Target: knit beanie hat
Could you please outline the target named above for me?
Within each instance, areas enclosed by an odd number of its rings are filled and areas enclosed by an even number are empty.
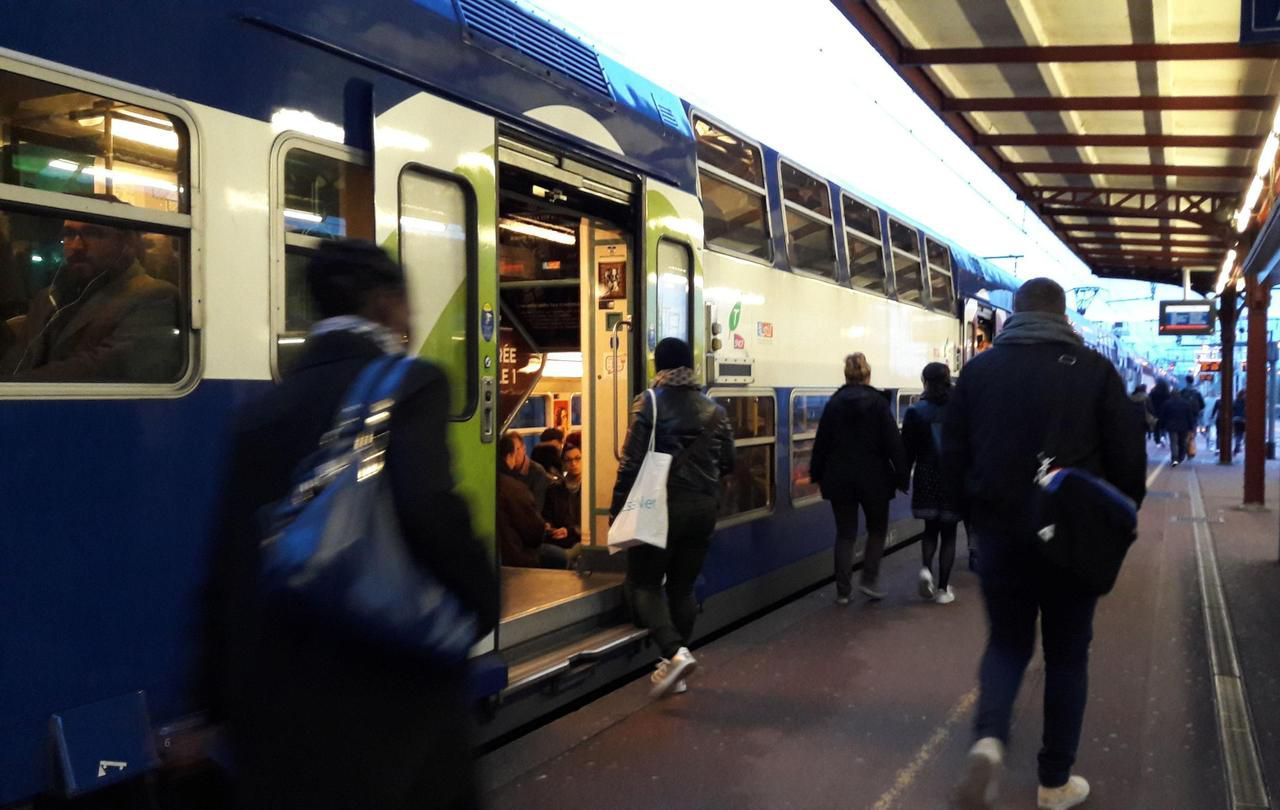
[[[686,367],[691,368],[693,364],[692,352],[688,344],[678,338],[668,337],[660,341],[655,348],[655,369],[659,372],[677,368]]]

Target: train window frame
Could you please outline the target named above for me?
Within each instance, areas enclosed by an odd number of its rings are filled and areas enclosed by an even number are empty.
[[[289,154],[296,150],[365,167],[372,171],[372,157],[366,151],[324,140],[296,131],[282,132],[274,141],[270,150],[269,203],[269,247],[270,279],[269,283],[270,335],[268,346],[270,372],[273,380],[280,381],[283,375],[280,360],[280,347],[286,341],[305,342],[305,338],[286,337],[287,273],[286,268],[289,249],[314,250],[324,238],[291,232],[285,226],[285,172]]]
[[[404,179],[411,174],[453,184],[460,190],[463,199],[465,220],[462,224],[466,234],[464,279],[466,304],[466,357],[464,361],[466,372],[466,399],[462,407],[449,415],[449,421],[464,422],[473,418],[479,405],[480,376],[479,371],[480,337],[479,332],[480,309],[479,298],[479,225],[477,196],[474,188],[468,179],[462,175],[446,172],[413,161],[402,166],[397,181],[397,245],[399,254],[395,259],[404,267],[404,237],[402,220]],[[406,282],[410,281],[406,267]]]
[[[935,311],[954,315],[957,308],[957,298],[954,285],[954,274],[952,269],[954,265],[954,258],[949,244],[925,234],[924,258],[928,268],[928,275],[929,297],[931,308]],[[936,299],[933,289],[933,278],[935,273],[941,276],[945,276],[948,294],[948,307],[942,307]],[[947,265],[946,269],[936,269],[929,250],[935,247],[939,248],[945,255]]]
[[[914,389],[910,388],[906,389],[898,388],[900,389],[892,389],[894,393],[894,404],[895,418],[900,429],[904,421],[905,414],[909,407],[919,401],[923,394],[923,389]]]
[[[695,149],[695,170],[696,192],[701,208],[703,203],[702,172],[705,171],[720,181],[737,187],[743,191],[761,195],[764,205],[767,255],[762,257],[718,245],[714,245],[705,237],[705,208],[703,209],[704,225],[703,249],[762,265],[772,267],[775,261],[774,236],[770,195],[767,186],[767,163],[763,144],[745,136],[739,131],[726,125],[714,117],[693,107],[689,114]],[[758,186],[731,173],[696,158],[696,147],[697,141],[696,126],[698,119],[737,138],[743,143],[756,149],[760,157],[763,185]]]
[[[799,387],[792,389],[788,401],[788,425],[789,429],[788,446],[788,460],[789,464],[788,489],[792,508],[802,508],[823,502],[821,491],[807,495],[797,496],[794,478],[796,466],[796,445],[798,441],[816,441],[817,426],[812,430],[798,431],[795,416],[795,405],[798,397],[819,396],[827,396],[828,403],[838,389],[830,387]]]
[[[780,198],[784,239],[786,250],[787,265],[793,273],[843,286],[836,236],[834,209],[835,202],[831,192],[831,183],[789,159],[779,157],[777,164],[777,180]],[[832,274],[828,275],[821,271],[795,263],[792,259],[794,242],[788,217],[789,213],[828,226],[832,259]],[[788,168],[822,185],[825,189],[829,215],[824,214],[787,199],[784,168]]]
[[[879,207],[842,189],[840,197],[841,218],[845,237],[847,280],[848,285],[853,291],[882,298],[890,298],[889,274],[887,268],[884,229],[881,218],[882,211]],[[851,258],[852,252],[849,247],[849,240],[854,238],[868,244],[874,244],[879,251],[881,272],[880,279],[881,291],[859,287],[854,284],[854,270]],[[881,236],[874,236],[850,225],[845,212],[847,202],[865,206],[875,213],[877,226],[881,231]]]
[[[893,275],[894,300],[905,305],[928,309],[928,297],[929,293],[927,281],[925,263],[919,229],[891,215],[887,218],[889,226],[885,235],[889,250],[889,270]],[[893,259],[893,255],[899,255],[915,261],[920,283],[920,301],[902,300],[898,281],[899,273]],[[892,236],[894,224],[910,231],[915,236],[916,250],[915,254],[894,244]]]
[[[769,501],[767,506],[718,518],[716,525],[717,530],[747,523],[771,516],[776,512],[778,499],[778,430],[779,424],[777,391],[771,388],[733,387],[715,387],[708,389],[706,396],[714,400],[722,398],[770,398],[773,403],[773,428],[771,436],[734,439],[735,450],[743,447],[772,446],[771,483],[769,490]]]
[[[171,116],[186,128],[186,211],[164,211],[0,182],[0,205],[20,209],[34,215],[55,216],[78,215],[90,221],[156,233],[186,237],[186,296],[180,301],[186,329],[184,373],[175,381],[162,383],[81,381],[73,382],[0,382],[0,400],[41,400],[178,399],[190,393],[202,378],[205,282],[204,257],[203,130],[190,107],[176,98],[134,85],[72,68],[23,60],[0,50],[0,70]]]

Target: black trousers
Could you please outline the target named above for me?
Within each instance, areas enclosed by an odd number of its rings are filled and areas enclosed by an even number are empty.
[[[1180,431],[1179,432],[1169,431],[1171,458],[1172,462],[1176,463],[1180,463],[1185,460],[1187,455],[1188,433]]]
[[[670,658],[691,639],[698,610],[693,590],[708,551],[717,516],[718,502],[714,496],[669,493],[668,508],[669,524],[667,549],[646,545],[627,550],[627,584],[638,624],[649,629],[664,658]]]
[[[975,722],[975,738],[994,737],[1008,744],[1014,703],[1035,646],[1037,617],[1041,626],[1045,665],[1043,736],[1039,759],[1039,782],[1046,787],[1059,787],[1067,782],[1076,758],[1088,695],[1088,657],[1097,598],[1075,588],[1068,579],[1035,551],[1033,538],[1011,536],[978,529],[979,571],[989,625],[989,637],[980,667],[980,696]]]
[[[858,509],[862,509],[866,518],[868,536],[863,563],[861,579],[863,584],[874,586],[878,582],[881,559],[883,555],[888,525],[889,499],[860,498],[847,500],[831,500],[836,526],[836,536],[834,550],[834,570],[838,596],[848,597],[852,590],[852,574],[855,542],[858,534]]]

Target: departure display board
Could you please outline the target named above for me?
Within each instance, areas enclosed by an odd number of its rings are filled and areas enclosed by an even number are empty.
[[[1158,327],[1158,334],[1163,335],[1212,335],[1214,331],[1214,317],[1212,301],[1162,301],[1160,305]]]

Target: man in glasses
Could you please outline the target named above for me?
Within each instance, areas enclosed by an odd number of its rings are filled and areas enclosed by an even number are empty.
[[[182,342],[178,290],[171,284],[150,277],[139,262],[140,244],[137,232],[93,222],[65,220],[62,230],[63,261],[48,286],[35,294],[27,312],[0,325],[0,381],[113,382],[175,382],[182,369],[184,355]]]

